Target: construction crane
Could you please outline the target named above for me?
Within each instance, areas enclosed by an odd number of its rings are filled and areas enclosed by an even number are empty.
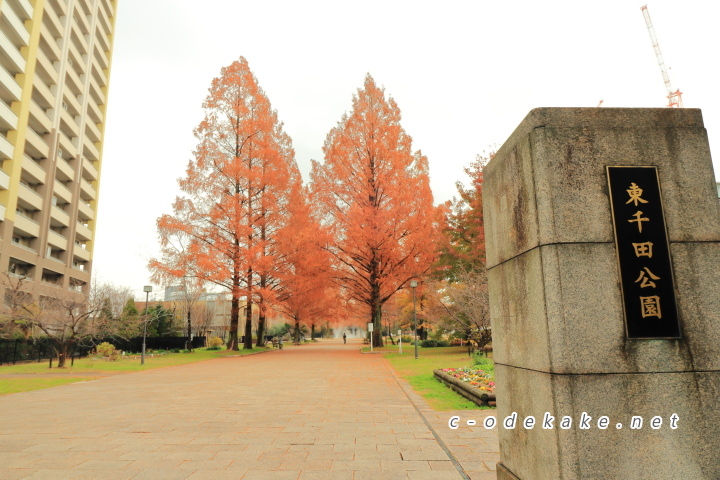
[[[673,89],[655,33],[648,10],[647,5],[641,7],[657,59],[668,94],[668,107],[673,108],[682,108],[682,91]]]

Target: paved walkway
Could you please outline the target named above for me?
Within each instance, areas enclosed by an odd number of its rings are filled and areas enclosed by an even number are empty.
[[[401,380],[397,378],[381,355],[360,355],[358,343],[324,342],[244,357],[226,358],[111,377],[0,397],[0,479],[153,479],[339,479],[462,479],[495,480],[495,463],[499,460],[497,432],[464,425],[466,419],[483,420],[481,411],[435,412]],[[447,422],[455,414],[464,418],[459,429],[451,431]]]

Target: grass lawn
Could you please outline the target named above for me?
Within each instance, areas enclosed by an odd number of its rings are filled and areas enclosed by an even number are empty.
[[[88,358],[76,359],[72,367],[69,360],[64,368],[48,368],[49,362],[45,360],[38,362],[0,366],[0,374],[27,374],[27,378],[0,378],[0,395],[51,387],[55,386],[94,378],[92,374],[113,374],[117,373],[141,371],[164,367],[180,365],[217,358],[250,354],[268,350],[264,348],[255,348],[251,350],[230,351],[224,350],[207,350],[203,348],[187,353],[170,353],[162,355],[154,355],[146,354],[144,366],[140,364],[140,355],[127,356],[116,361]],[[74,375],[70,379],[67,375]],[[54,365],[58,364],[55,358]]]
[[[408,381],[415,391],[422,395],[431,407],[439,411],[471,409],[478,409],[482,408],[453,391],[435,378],[433,374],[433,369],[466,367],[473,366],[473,360],[469,358],[465,347],[443,347],[425,348],[419,347],[419,353],[417,361],[414,355],[414,345],[403,345],[403,355],[398,354],[396,345],[375,350],[384,351],[384,356],[391,364],[398,374]]]
[[[0,395],[10,394],[53,387],[70,383],[92,380],[97,377],[61,377],[57,378],[47,377],[41,377],[37,378],[0,379]]]

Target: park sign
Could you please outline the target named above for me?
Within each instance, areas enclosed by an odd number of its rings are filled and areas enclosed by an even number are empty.
[[[657,170],[656,166],[606,166],[622,294],[627,338],[636,339],[681,338],[678,316],[672,267]]]

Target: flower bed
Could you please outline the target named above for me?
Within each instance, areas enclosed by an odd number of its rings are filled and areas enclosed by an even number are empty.
[[[496,406],[496,401],[494,390],[495,383],[492,380],[492,375],[478,368],[449,368],[434,370],[434,375],[451,389],[480,406]]]
[[[448,375],[458,379],[465,383],[486,393],[494,393],[495,382],[493,380],[493,375],[482,370],[482,369],[470,367],[462,367],[460,368],[451,368],[441,369],[440,371]]]

